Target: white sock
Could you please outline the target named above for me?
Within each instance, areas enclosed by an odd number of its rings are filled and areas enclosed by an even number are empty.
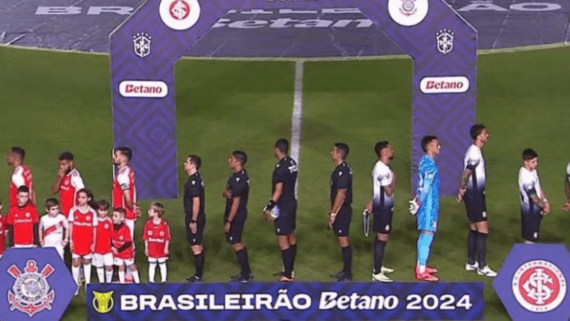
[[[83,267],[84,274],[85,278],[85,282],[86,284],[90,284],[91,276],[91,263],[87,264],[84,264]]]
[[[134,283],[140,283],[140,279],[139,275],[138,270],[136,271],[131,271],[131,272],[133,279]]]
[[[105,271],[106,277],[106,283],[112,283],[113,274],[113,270],[107,270]]]
[[[421,273],[425,273],[426,271],[426,266],[424,265],[419,265],[419,272]]]
[[[162,283],[166,283],[167,279],[167,267],[166,262],[162,262],[164,263],[160,263],[159,266],[161,274],[161,281]]]
[[[118,272],[119,280],[120,284],[124,284],[125,282],[125,271],[123,270],[124,271],[119,270]]]
[[[103,267],[97,267],[97,272],[99,283],[106,283],[105,280],[105,271]]]
[[[126,279],[133,279],[133,275],[131,270],[127,268],[126,271]]]
[[[77,284],[78,286],[79,284],[79,277],[80,267],[72,266],[72,274],[73,278]]]
[[[154,263],[149,263],[149,281],[150,283],[154,283],[155,282],[155,278],[156,266],[158,264]]]

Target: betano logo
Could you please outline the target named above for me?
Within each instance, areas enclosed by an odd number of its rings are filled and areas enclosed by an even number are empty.
[[[113,295],[114,291],[106,292],[105,293],[93,291],[93,298],[92,305],[95,311],[99,313],[104,314],[108,313],[112,310],[114,306],[114,302]]]
[[[428,94],[458,93],[464,93],[468,91],[470,86],[470,82],[466,77],[462,76],[448,76],[444,77],[426,77],[421,80],[420,85],[420,89],[423,93]]]
[[[165,98],[168,94],[168,88],[167,84],[162,81],[153,81],[131,80],[125,80],[120,83],[119,87],[119,91],[122,96],[129,98],[133,97],[138,98]]]

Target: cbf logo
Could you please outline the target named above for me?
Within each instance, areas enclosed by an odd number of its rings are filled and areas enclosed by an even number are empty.
[[[557,266],[550,262],[543,260],[536,260],[524,263],[517,271],[513,277],[512,287],[513,293],[520,304],[526,309],[533,312],[546,312],[554,310],[560,305],[566,294],[566,290],[567,286],[565,277]]]
[[[11,311],[18,310],[25,313],[30,317],[46,309],[51,310],[53,302],[55,298],[55,293],[50,287],[47,279],[55,270],[50,264],[46,264],[40,272],[35,260],[28,260],[26,266],[22,272],[16,265],[12,265],[7,271],[15,280],[13,287],[8,293],[8,299]]]
[[[570,316],[570,298],[568,294],[567,280],[570,274],[570,254],[564,244],[515,244],[512,248],[493,283],[493,288],[501,300],[512,321],[520,321],[568,320]]]
[[[453,44],[454,40],[454,34],[451,30],[447,29],[443,29],[436,33],[436,36],[437,50],[441,53],[445,55],[449,53],[453,50],[454,46]]]
[[[134,53],[141,58],[144,58],[148,56],[151,52],[151,43],[152,37],[145,33],[138,33],[134,36],[133,37]]]

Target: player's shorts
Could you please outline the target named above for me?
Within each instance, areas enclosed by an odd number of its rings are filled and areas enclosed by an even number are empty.
[[[345,237],[349,236],[350,225],[352,216],[352,210],[351,206],[342,206],[337,215],[332,227],[334,232],[337,237]]]
[[[233,244],[242,243],[242,235],[245,227],[245,223],[247,219],[247,213],[237,213],[234,219],[230,225],[230,232],[225,234],[226,238],[226,242]]]
[[[280,215],[274,222],[275,231],[276,235],[280,236],[284,236],[292,234],[296,229],[296,221],[297,201],[278,205],[280,209]]]
[[[521,236],[524,240],[529,241],[534,243],[538,242],[540,233],[539,233],[541,221],[542,219],[542,215],[538,213],[534,214],[521,214]]]
[[[60,245],[62,244],[56,245],[47,244],[43,247],[47,248],[51,247],[56,249],[56,250],[62,259],[63,261],[64,257],[64,247]]]
[[[92,265],[98,268],[102,268],[107,266],[111,266],[115,263],[114,262],[113,254],[111,253],[102,254],[94,253],[93,256],[92,261]]]
[[[186,231],[188,243],[192,246],[195,245],[202,245],[203,243],[203,235],[206,221],[205,219],[205,215],[200,215],[198,216],[197,225],[197,229],[196,233],[192,233],[191,228],[190,230],[189,225],[190,221],[186,221]]]
[[[149,257],[148,258],[148,262],[151,263],[156,263],[161,264],[165,263],[168,259],[168,257],[155,258]]]
[[[73,253],[72,251],[72,259],[77,259],[82,258],[84,259],[91,260],[93,256],[93,253],[81,254]]]
[[[131,236],[131,240],[135,240],[135,237],[134,237],[136,225],[136,220],[126,219],[125,218],[125,223],[129,228]],[[133,248],[135,248],[135,242],[133,242]]]
[[[376,233],[389,235],[391,233],[392,229],[393,212],[393,208],[389,209],[391,210],[386,210],[382,212],[374,212],[373,215],[373,222],[374,230]]]
[[[438,214],[434,215],[434,214],[429,215],[422,213],[417,215],[417,227],[419,231],[433,232],[437,232],[438,218]]]
[[[34,247],[34,244],[14,244],[14,247],[17,248],[30,248]]]
[[[470,222],[476,223],[486,221],[488,220],[487,215],[486,202],[484,193],[476,196],[466,196],[464,199],[465,206],[466,208],[467,216]]]
[[[127,259],[123,259],[115,257],[113,260],[114,265],[119,266],[124,266],[122,265],[129,266],[130,266],[134,264],[134,258]]]

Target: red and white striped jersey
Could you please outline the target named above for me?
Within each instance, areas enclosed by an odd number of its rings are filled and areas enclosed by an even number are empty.
[[[136,215],[132,209],[128,208],[124,194],[126,190],[135,204],[137,200],[136,197],[135,174],[133,170],[130,166],[126,166],[117,172],[113,185],[113,207],[121,207],[125,209],[126,213],[125,218],[131,220],[136,219]]]
[[[85,187],[83,180],[78,170],[74,168],[74,169],[63,178],[60,184],[60,189],[59,191],[60,195],[61,211],[64,215],[68,215],[71,208],[78,205],[77,200],[77,192]]]

